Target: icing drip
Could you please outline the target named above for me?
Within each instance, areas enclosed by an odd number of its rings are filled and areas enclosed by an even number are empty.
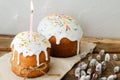
[[[18,54],[18,59],[17,64],[21,63],[20,62],[20,54]]]
[[[14,60],[14,56],[15,58],[14,53],[16,50],[18,53],[18,60],[17,64],[20,64],[20,55],[22,52],[24,57],[36,55],[37,66],[39,66],[40,62],[39,63],[39,59],[40,61],[39,56],[42,51],[45,53],[46,60],[48,60],[47,48],[52,46],[50,44],[49,42],[44,36],[39,33],[35,32],[33,32],[32,37],[30,37],[30,33],[26,31],[26,32],[19,33],[13,40],[11,44],[11,48],[14,44],[14,49],[13,53],[12,60]]]
[[[40,62],[39,61],[39,55],[37,53],[36,57],[37,65],[38,66]]]
[[[38,32],[39,32],[44,35],[47,39],[49,39],[53,36],[55,36],[56,40],[56,44],[60,44],[60,40],[63,38],[67,38],[72,41],[78,41],[77,44],[77,55],[79,52],[79,46],[78,42],[79,43],[81,38],[83,34],[83,32],[79,24],[77,24],[77,23],[74,19],[70,17],[65,15],[60,15],[55,14],[48,16],[43,19],[39,24],[38,28]]]
[[[36,57],[37,65],[38,67],[40,63],[39,60],[39,55],[41,54],[36,55],[37,59]],[[48,60],[48,56],[47,51],[44,51],[46,60]]]
[[[48,56],[47,51],[44,51],[46,58],[46,60],[48,60]]]

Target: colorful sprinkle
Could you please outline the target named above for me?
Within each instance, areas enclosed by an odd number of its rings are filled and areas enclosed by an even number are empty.
[[[67,24],[66,27],[66,31],[70,30],[70,28]]]

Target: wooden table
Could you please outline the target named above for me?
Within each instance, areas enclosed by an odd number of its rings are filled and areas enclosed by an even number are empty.
[[[120,56],[119,52],[120,54],[120,39],[109,39],[97,38],[93,38],[85,37],[81,39],[83,40],[82,41],[92,42],[97,44],[96,48],[95,48],[93,56],[95,57],[101,49],[103,49],[107,52],[111,54],[111,58],[114,52],[115,53],[119,55]],[[9,49],[10,45],[10,44],[14,36],[5,36],[7,35],[3,36],[5,35],[0,35],[0,56],[4,55],[5,53],[10,52],[10,47]],[[120,66],[120,60],[118,61],[111,60],[111,61],[108,65],[107,64],[108,68],[102,75],[103,76],[107,76],[113,73],[113,68],[115,65]],[[71,69],[73,70],[71,70],[66,74],[62,80],[77,80],[79,79],[75,78],[74,73],[74,71],[77,66],[77,64]],[[118,77],[119,75],[118,80],[120,80],[120,74],[120,73],[116,75],[118,75]],[[87,58],[86,58],[84,59],[82,60],[86,62],[87,62]]]

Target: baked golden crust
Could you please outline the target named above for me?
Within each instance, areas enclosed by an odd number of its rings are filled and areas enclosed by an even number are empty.
[[[73,56],[77,54],[77,41],[70,41],[69,39],[65,38],[61,39],[60,43],[58,46],[56,43],[56,39],[53,35],[49,40],[51,44],[51,56],[56,57],[65,57],[63,58],[68,57],[69,57]]]
[[[12,70],[15,74],[19,76],[31,78],[40,76],[44,74],[49,70],[50,64],[50,49],[47,49],[48,53],[48,60],[47,62],[45,56],[44,52],[40,52],[42,53],[38,56],[40,57],[39,60],[41,65],[38,67],[37,66],[36,56],[35,55],[31,56],[24,57],[22,53],[20,55],[20,64],[17,64],[18,58],[18,52],[17,51],[13,52],[14,51],[14,47],[12,47],[12,52],[14,55],[14,60],[11,60],[11,66]]]

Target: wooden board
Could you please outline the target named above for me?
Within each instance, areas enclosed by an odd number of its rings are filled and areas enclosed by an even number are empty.
[[[111,53],[120,53],[120,39],[115,39],[101,38],[95,38],[85,37],[81,39],[83,40],[82,41],[92,42],[97,44],[95,49],[94,52],[96,52],[96,53],[100,51],[102,49],[104,49],[106,52]]]
[[[1,35],[0,36],[0,51],[10,51],[10,44],[13,39],[14,36]]]

